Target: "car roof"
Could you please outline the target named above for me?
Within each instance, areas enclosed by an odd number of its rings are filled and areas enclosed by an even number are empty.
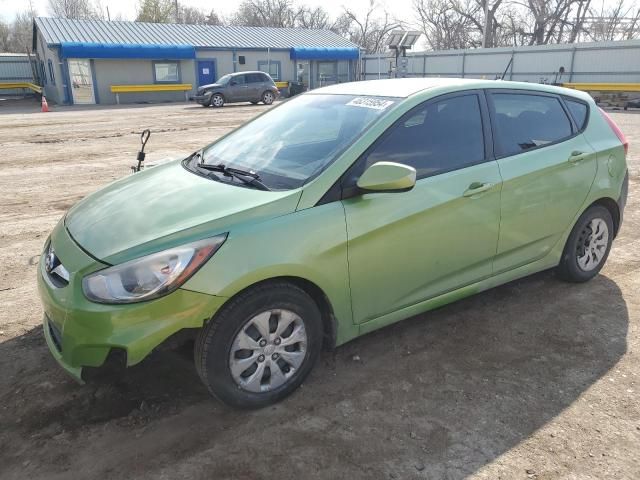
[[[257,73],[262,74],[266,74],[265,72],[259,71],[243,71],[239,72],[234,72],[229,75],[233,76],[236,76],[244,74],[255,74]]]
[[[432,88],[446,89],[450,87],[452,91],[466,89],[498,89],[522,89],[574,96],[585,100],[590,97],[586,93],[556,86],[532,83],[497,80],[452,78],[400,78],[398,79],[385,79],[361,81],[337,84],[316,89],[309,93],[318,94],[335,94],[398,97],[405,98]]]

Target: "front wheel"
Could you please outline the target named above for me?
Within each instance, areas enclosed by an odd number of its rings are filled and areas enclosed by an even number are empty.
[[[604,265],[608,257],[612,244],[614,233],[613,219],[608,209],[599,205],[591,207],[583,213],[576,223],[567,241],[558,269],[558,276],[564,280],[572,282],[585,282],[597,275]]]
[[[274,403],[286,397],[300,386],[310,372],[320,353],[322,344],[322,323],[320,311],[312,298],[297,286],[284,282],[275,282],[251,288],[232,299],[201,331],[196,341],[195,362],[199,375],[212,394],[229,405],[241,408],[260,408]]]
[[[263,93],[262,98],[262,102],[266,105],[271,105],[275,99],[273,92],[269,91],[267,91]]]
[[[219,108],[223,106],[224,104],[224,99],[222,95],[220,94],[214,94],[211,99],[211,103],[214,107]]]

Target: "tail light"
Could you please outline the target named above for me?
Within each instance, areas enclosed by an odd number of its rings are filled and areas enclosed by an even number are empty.
[[[625,157],[627,155],[629,143],[624,134],[613,120],[602,108],[598,107],[601,114],[608,124],[612,130],[624,146]]]

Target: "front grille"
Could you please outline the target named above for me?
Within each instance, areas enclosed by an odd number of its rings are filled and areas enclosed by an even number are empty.
[[[58,352],[61,353],[62,351],[62,336],[60,331],[56,325],[52,322],[48,318],[46,324],[53,342]]]
[[[44,270],[50,281],[55,287],[60,288],[67,286],[69,282],[69,273],[56,255],[50,241],[44,253],[45,257]]]

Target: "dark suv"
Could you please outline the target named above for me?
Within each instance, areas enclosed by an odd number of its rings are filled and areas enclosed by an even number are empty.
[[[216,107],[222,107],[225,103],[248,102],[255,104],[262,102],[268,106],[279,96],[279,92],[273,80],[268,74],[258,71],[250,72],[239,72],[223,76],[216,83],[199,87],[196,95],[193,100],[205,107],[213,106]]]

